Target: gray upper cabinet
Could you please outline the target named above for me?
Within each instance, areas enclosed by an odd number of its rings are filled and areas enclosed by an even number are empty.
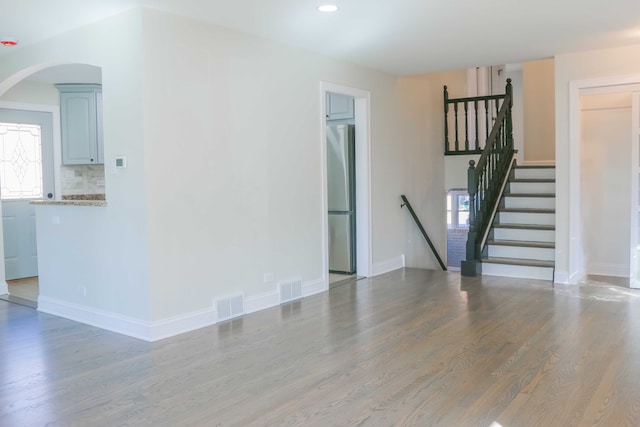
[[[56,86],[60,94],[61,135],[62,139],[62,163],[67,165],[88,164],[104,164],[103,155],[102,124],[102,98],[101,85],[91,84],[57,84]]]
[[[354,98],[351,96],[333,93],[327,93],[326,107],[327,111],[327,121],[338,120],[345,120],[354,119]]]

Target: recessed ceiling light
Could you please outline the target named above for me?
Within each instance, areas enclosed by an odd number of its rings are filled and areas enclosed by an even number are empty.
[[[3,37],[5,38],[0,38],[0,44],[4,45],[5,46],[15,46],[18,44],[18,40],[14,38],[10,37]]]
[[[338,8],[336,5],[332,4],[328,4],[324,5],[318,6],[317,10],[323,12],[334,12],[338,10]]]

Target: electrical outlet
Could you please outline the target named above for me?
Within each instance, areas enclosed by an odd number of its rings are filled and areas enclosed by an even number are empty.
[[[263,279],[265,284],[266,283],[273,282],[274,280],[274,273],[270,272],[268,273],[264,273]]]

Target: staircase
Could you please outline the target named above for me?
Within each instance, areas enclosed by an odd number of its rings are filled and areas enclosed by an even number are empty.
[[[511,173],[499,206],[498,212],[490,230],[482,262],[482,274],[488,275],[548,280],[552,281],[554,277],[555,257],[555,166],[520,166],[516,165]]]

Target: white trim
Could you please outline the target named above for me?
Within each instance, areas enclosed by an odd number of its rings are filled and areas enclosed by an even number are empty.
[[[76,304],[40,295],[38,299],[38,310],[42,312],[147,341],[152,342],[213,325],[218,324],[214,306],[204,309],[153,322],[144,321],[110,312]],[[259,294],[244,298],[244,315],[280,306],[278,290]],[[322,278],[307,282],[302,285],[302,297],[308,297],[328,290],[328,283]],[[8,285],[4,281],[4,285],[0,282],[0,294],[2,294],[3,286],[8,289]]]
[[[210,308],[154,322],[148,322],[102,310],[74,304],[41,295],[38,299],[38,310],[45,313],[61,317],[132,337],[152,342],[215,324],[215,311]]]
[[[586,269],[583,259],[583,247],[580,227],[581,221],[580,174],[580,96],[586,92],[591,93],[595,91],[599,93],[618,93],[623,89],[619,86],[631,85],[628,91],[632,92],[636,84],[640,84],[640,73],[635,75],[617,76],[569,81],[569,164],[568,183],[563,183],[568,185],[569,211],[567,217],[569,232],[567,241],[558,240],[556,243],[557,251],[567,250],[568,260],[567,270],[569,277],[574,278],[584,277]],[[561,209],[560,205],[556,204],[556,216]],[[558,151],[561,144],[556,144]],[[567,243],[569,247],[564,247]]]
[[[0,295],[5,295],[9,294],[9,290],[8,285],[6,281],[2,281],[1,283],[0,281]]]
[[[556,165],[556,161],[554,160],[524,160],[522,163],[523,166],[554,166]]]
[[[638,195],[639,190],[640,166],[640,92],[632,92],[632,130],[631,153],[630,157],[631,165],[631,174],[630,216],[631,220],[630,227],[630,237],[629,241],[630,247],[629,268],[630,287],[636,287],[638,283],[638,229],[640,225],[638,223],[638,206],[640,206],[640,201]]]
[[[212,307],[158,321],[150,323],[149,337],[148,341],[156,341],[216,324],[216,316],[215,311]]]
[[[329,290],[328,282],[325,282],[324,279],[317,279],[303,284],[302,289],[302,297],[306,297],[318,294]]]
[[[320,137],[321,183],[322,192],[321,211],[322,224],[321,228],[322,238],[322,254],[323,282],[328,283],[328,217],[326,143],[326,93],[330,92],[353,96],[355,101],[356,151],[356,254],[357,276],[370,277],[373,271],[371,238],[372,234],[371,219],[371,197],[370,126],[370,92],[368,91],[328,82],[320,81]]]
[[[592,275],[606,276],[619,277],[629,278],[629,267],[625,264],[620,264],[598,263],[592,263],[587,266],[587,274]]]
[[[569,284],[569,276],[567,271],[557,271],[556,269],[554,276],[554,283],[557,284]]]
[[[400,269],[405,267],[405,254],[400,255],[391,259],[377,263],[373,267],[373,276],[377,276],[396,270]]]
[[[583,277],[577,274],[569,275],[567,271],[558,271],[556,270],[554,274],[554,284],[574,285],[579,283],[583,278]]]
[[[246,297],[244,306],[245,310],[245,314],[255,313],[255,312],[274,307],[280,304],[278,291],[271,291]]]

